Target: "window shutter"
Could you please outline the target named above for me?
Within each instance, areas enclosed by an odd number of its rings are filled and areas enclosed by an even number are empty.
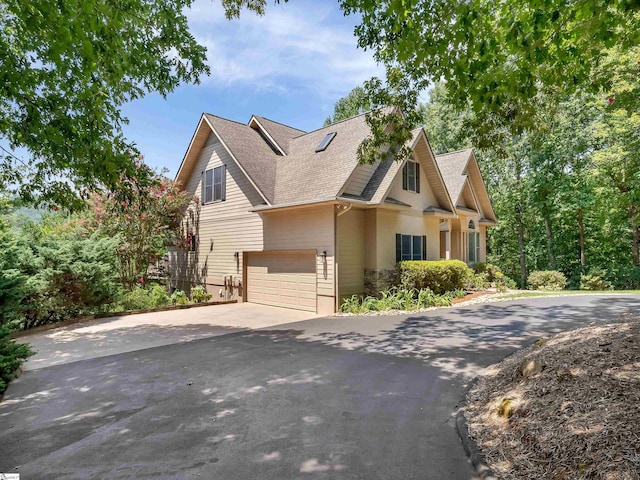
[[[427,238],[426,236],[422,236],[422,260],[427,260]]]
[[[402,244],[401,234],[396,234],[396,263],[400,262],[402,259],[402,247],[401,242]]]
[[[418,162],[416,162],[415,165],[415,175],[416,189],[416,193],[420,193],[420,166]]]
[[[406,162],[405,164],[402,171],[403,183],[403,190],[407,190],[408,186],[408,179],[407,181],[408,173],[408,165]]]
[[[206,176],[205,172],[202,172],[201,177],[201,191],[200,198],[201,204],[207,203],[206,202],[205,192],[206,186]]]
[[[221,176],[221,201],[225,201],[226,199],[226,165],[222,165]]]

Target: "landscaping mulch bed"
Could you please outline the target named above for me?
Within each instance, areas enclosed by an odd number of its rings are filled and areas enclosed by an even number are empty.
[[[627,314],[611,323],[596,324],[559,334],[508,357],[500,363],[488,369],[469,392],[465,412],[470,434],[484,455],[488,465],[500,479],[581,479],[628,480],[640,479],[640,316]]]

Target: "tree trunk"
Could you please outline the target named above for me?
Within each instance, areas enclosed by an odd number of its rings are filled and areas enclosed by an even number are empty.
[[[516,208],[517,213],[518,229],[518,240],[520,256],[520,265],[521,285],[522,289],[526,287],[527,274],[526,269],[525,240],[524,242],[524,222],[523,222],[521,206],[519,204]]]
[[[583,211],[580,207],[577,211],[578,217],[579,234],[580,250],[580,264],[583,269],[586,267],[585,246],[584,228],[583,221]]]
[[[636,207],[632,205],[629,208],[629,216],[631,223],[633,234],[633,243],[632,247],[633,263],[634,266],[640,266],[640,228],[638,220],[638,212]]]
[[[546,235],[546,239],[549,259],[549,264],[552,270],[557,270],[557,262],[554,250],[554,244],[552,231],[549,216],[546,211],[544,214],[544,219]]]
[[[521,288],[526,288],[527,273],[526,270],[526,256],[525,249],[524,228],[524,224],[522,208],[522,190],[521,185],[522,165],[521,160],[516,158],[515,172],[516,176],[516,187],[518,190],[518,197],[516,207],[516,212],[518,227],[518,238],[520,261],[520,266]]]

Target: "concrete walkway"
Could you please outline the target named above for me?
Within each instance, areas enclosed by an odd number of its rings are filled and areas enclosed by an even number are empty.
[[[475,477],[454,429],[454,413],[470,379],[485,367],[518,348],[551,333],[640,312],[640,296],[569,296],[560,298],[537,298],[432,311],[417,315],[316,319],[217,336],[27,371],[10,386],[0,407],[0,472],[20,472],[23,479],[113,479],[143,478],[166,479],[381,479],[468,480]]]
[[[64,327],[39,332],[23,337],[17,341],[29,343],[37,354],[29,359],[23,368],[27,371],[66,363],[178,343],[245,330],[268,327],[318,317],[315,313],[248,303],[237,303],[130,315],[93,320]]]

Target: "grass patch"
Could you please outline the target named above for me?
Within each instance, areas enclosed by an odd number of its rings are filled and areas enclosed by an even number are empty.
[[[576,295],[608,294],[633,294],[640,295],[640,290],[600,290],[596,291],[574,290],[564,290],[560,291],[524,291],[497,296],[500,299],[513,299],[533,297]]]

